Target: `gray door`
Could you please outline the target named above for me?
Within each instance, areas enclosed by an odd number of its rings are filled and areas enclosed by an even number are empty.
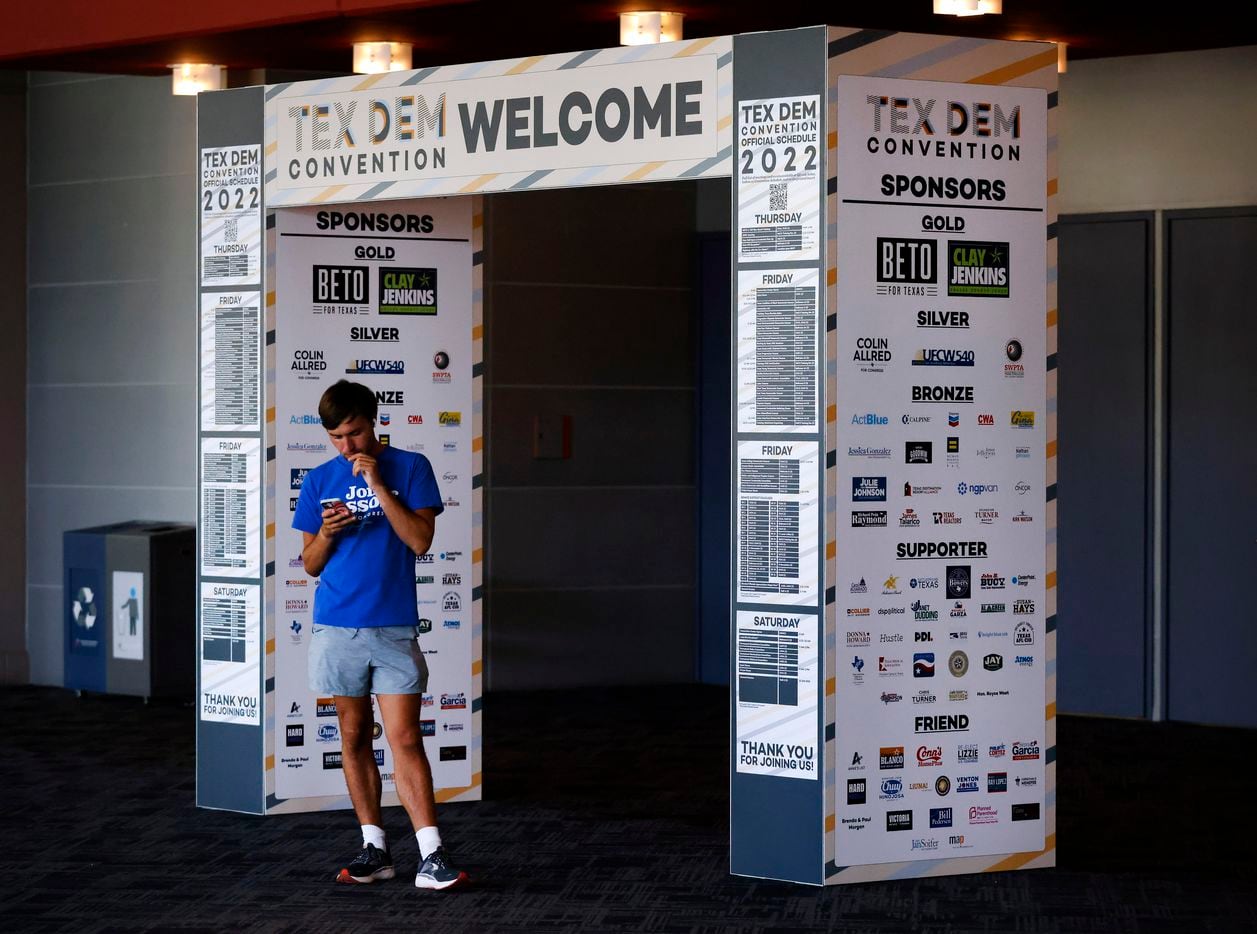
[[[1153,214],[1065,215],[1058,226],[1059,297],[1058,386],[1058,705],[1062,712],[1139,717],[1148,713],[1149,613],[1149,425]]]
[[[1257,666],[1257,614],[1249,587],[1257,573],[1257,434],[1252,427],[1257,406],[1257,303],[1251,280],[1257,260],[1257,208],[1171,212],[1165,217],[1168,391],[1168,714],[1172,719],[1252,727],[1257,726],[1252,687]]]

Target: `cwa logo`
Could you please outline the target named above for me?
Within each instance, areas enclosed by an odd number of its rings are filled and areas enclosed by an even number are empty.
[[[438,314],[437,299],[437,270],[433,268],[401,267],[380,267],[379,272],[379,305],[378,310],[381,315],[411,315],[434,316]]]
[[[1009,246],[1008,242],[982,241],[948,241],[948,270],[947,293],[949,297],[985,297],[1008,298],[1010,293]]]

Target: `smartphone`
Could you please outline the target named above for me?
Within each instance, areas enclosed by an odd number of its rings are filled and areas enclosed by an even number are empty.
[[[320,500],[320,507],[325,510],[329,508],[341,513],[349,514],[348,508],[340,498],[336,497],[324,498]]]

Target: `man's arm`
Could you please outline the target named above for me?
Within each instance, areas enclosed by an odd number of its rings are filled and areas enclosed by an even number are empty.
[[[426,554],[430,547],[435,533],[436,510],[430,507],[412,511],[387,489],[381,488],[376,494],[386,517],[398,537],[417,555]]]
[[[334,548],[336,536],[344,529],[353,524],[356,520],[354,516],[346,511],[327,508],[322,511],[322,526],[317,533],[303,532],[303,548],[301,556],[304,568],[309,575],[315,577],[319,576],[326,565]]]

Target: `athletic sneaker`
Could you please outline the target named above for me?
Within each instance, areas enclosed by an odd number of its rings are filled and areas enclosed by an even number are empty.
[[[419,869],[415,879],[415,887],[439,890],[447,889],[466,882],[468,878],[467,873],[451,868],[447,855],[443,847],[439,847],[425,859]]]
[[[385,850],[380,849],[369,843],[364,846],[347,867],[341,869],[336,878],[337,883],[371,883],[378,880],[394,879],[395,871],[390,854]]]

